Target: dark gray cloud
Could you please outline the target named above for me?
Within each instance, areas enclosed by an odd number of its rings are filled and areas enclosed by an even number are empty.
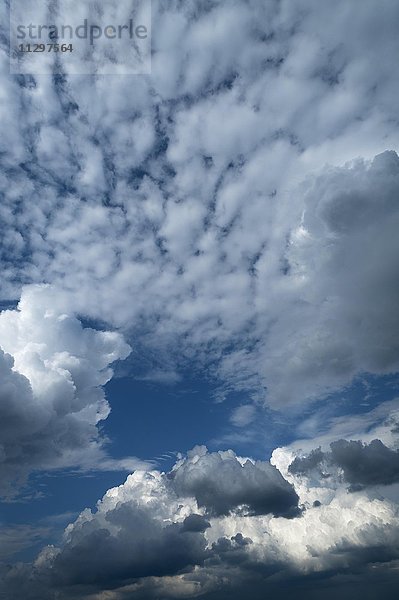
[[[204,531],[211,526],[208,520],[207,521],[203,515],[193,513],[186,517],[183,522],[183,526],[182,531],[200,532]]]
[[[173,575],[191,566],[201,565],[207,554],[205,550],[206,543],[201,530],[190,529],[175,523],[164,526],[153,519],[149,512],[133,505],[125,505],[115,509],[108,517],[108,527],[100,528],[92,523],[85,524],[55,559],[52,565],[51,578],[59,585],[89,585],[101,588],[102,585],[112,588],[130,580],[151,576],[162,576]],[[114,526],[118,530],[112,533]]]
[[[289,467],[289,471],[294,474],[305,474],[318,467],[323,461],[325,457],[325,453],[319,448],[312,450],[308,455],[301,457],[296,457]]]
[[[352,484],[359,484],[363,486],[378,485],[389,485],[399,481],[399,451],[388,448],[378,439],[374,439],[368,445],[359,441],[352,441],[340,440],[331,444],[331,461],[343,469],[345,480]]]
[[[268,462],[246,460],[243,464],[237,458],[233,451],[212,453],[207,453],[205,448],[198,448],[193,450],[188,459],[170,473],[170,478],[177,493],[182,496],[194,496],[200,507],[205,508],[211,515],[227,515],[241,507],[248,514],[267,514],[271,513],[277,516],[293,517],[299,515],[298,497],[292,485],[285,480],[277,469]]]
[[[351,484],[353,490],[358,486],[362,487],[380,485],[389,485],[399,482],[399,451],[388,448],[381,440],[375,439],[368,443],[357,441],[341,439],[330,444],[331,452],[322,452],[320,448],[312,451],[306,457],[296,457],[289,467],[289,471],[294,474],[307,474],[316,468],[320,468],[324,465],[324,469],[335,466],[342,469],[345,481]]]

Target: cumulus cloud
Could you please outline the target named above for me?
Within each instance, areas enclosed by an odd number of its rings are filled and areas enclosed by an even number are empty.
[[[283,403],[318,397],[351,381],[354,375],[361,372],[388,373],[396,371],[399,357],[396,341],[398,292],[396,275],[397,237],[394,233],[398,219],[399,159],[395,152],[386,152],[376,157],[370,165],[359,161],[342,168],[328,168],[307,184],[304,194],[303,212],[297,226],[292,228],[284,254],[284,289],[276,296],[284,305],[284,318],[280,314],[273,323],[269,322],[275,309],[270,304],[266,287],[262,302],[266,312],[258,318],[268,323],[268,332],[257,346],[256,367],[268,389],[268,402],[277,407]],[[238,366],[243,363],[245,368],[251,369],[254,354],[238,352],[224,359],[221,373],[227,378],[240,372]],[[257,264],[260,287],[270,267],[266,258]]]
[[[205,449],[195,448],[187,456],[180,459],[169,473],[138,471],[129,476],[123,485],[109,490],[98,503],[95,512],[87,509],[66,528],[63,542],[59,547],[49,546],[43,549],[33,565],[16,565],[3,577],[10,598],[37,597],[84,598],[109,597],[115,600],[126,598],[158,598],[161,592],[165,598],[192,598],[198,595],[211,598],[240,597],[246,588],[252,590],[256,598],[275,592],[284,581],[283,596],[289,598],[290,586],[304,590],[327,580],[331,590],[336,589],[338,579],[358,570],[367,580],[374,567],[391,579],[390,567],[399,557],[399,521],[397,507],[388,500],[370,498],[361,491],[351,495],[338,483],[334,494],[317,502],[312,499],[323,490],[309,483],[306,487],[293,473],[289,476],[300,496],[304,509],[296,518],[274,517],[265,510],[255,514],[241,511],[237,504],[232,506],[230,488],[222,483],[219,493],[220,502],[223,493],[228,511],[211,512],[196,495],[196,490],[182,489],[178,474],[184,479],[204,478],[204,457],[209,461],[217,459],[211,472],[223,482],[226,478],[226,462],[235,461],[241,471],[243,481],[247,478],[246,460],[235,456],[232,451],[216,454],[205,453]],[[233,491],[239,476],[232,468],[228,477]],[[250,463],[254,469],[263,470],[255,461]],[[264,487],[263,494],[267,498],[268,491]]]
[[[188,455],[188,459],[183,459],[169,475],[175,488],[180,496],[195,496],[199,507],[204,508],[212,515],[226,515],[240,507],[251,514],[266,514],[271,513],[277,516],[298,516],[298,498],[292,486],[285,481],[278,470],[267,462],[246,460],[245,462],[237,458],[233,451],[208,453],[206,447],[196,447]]]
[[[110,409],[104,395],[103,386],[112,376],[111,364],[126,357],[131,351],[119,333],[84,328],[75,316],[64,312],[50,301],[52,291],[44,286],[25,289],[17,309],[3,311],[0,315],[0,370],[1,374],[0,395],[0,428],[1,446],[0,465],[2,493],[10,492],[12,488],[21,484],[29,473],[35,470],[50,469],[77,466],[88,468],[98,467],[101,461],[107,462],[107,457],[97,427],[98,423],[107,418]],[[129,470],[134,466],[134,459],[129,462]],[[108,467],[112,469],[112,460],[108,459]]]
[[[290,472],[297,474],[305,474],[313,469],[321,467],[323,463],[327,466],[336,466],[342,469],[344,480],[351,484],[352,490],[361,487],[381,485],[389,485],[399,482],[399,451],[388,448],[380,439],[374,439],[369,444],[358,441],[349,441],[342,439],[331,443],[331,451],[327,453],[322,452],[320,448],[312,451],[307,457],[296,457],[290,466]]]

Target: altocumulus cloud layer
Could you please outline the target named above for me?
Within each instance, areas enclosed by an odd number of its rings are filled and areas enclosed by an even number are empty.
[[[7,55],[2,53],[3,90],[1,175],[2,297],[18,298],[23,284],[49,282],[72,310],[121,327],[145,350],[156,349],[161,367],[174,371],[195,355],[198,366],[206,366],[207,358],[226,387],[249,389],[272,404],[304,401],[350,381],[354,374],[367,370],[380,373],[396,369],[398,359],[395,261],[399,161],[394,153],[373,156],[397,147],[395,58],[399,50],[395,27],[399,10],[396,2],[384,0],[378,12],[374,0],[363,1],[361,11],[353,2],[323,3],[309,2],[154,2],[152,76],[99,78],[72,76],[7,76]]]
[[[72,467],[87,469],[124,467],[135,471],[122,486],[108,491],[93,512],[87,509],[67,528],[61,545],[44,548],[33,564],[4,567],[5,598],[107,599],[203,597],[213,599],[272,596],[374,598],[376,589],[393,599],[398,562],[398,416],[395,402],[344,423],[337,421],[315,438],[275,450],[271,464],[238,457],[231,451],[211,453],[200,447],[181,457],[169,473],[148,470],[133,458],[117,463],[108,458],[98,425],[110,412],[102,387],[112,376],[111,364],[137,350],[129,368],[150,379],[154,373],[170,379],[189,364],[219,380],[221,399],[233,390],[244,391],[257,405],[300,411],[310,403],[345,387],[360,373],[396,374],[399,360],[398,283],[399,170],[397,108],[399,85],[397,74],[399,4],[394,0],[320,2],[315,0],[169,1],[154,1],[152,76],[129,77],[31,76],[9,76],[6,29],[2,31],[0,173],[1,301],[20,300],[19,306],[0,313],[0,467],[2,496],[17,494],[31,472]],[[256,412],[249,403],[233,413],[232,423],[248,426]],[[82,316],[106,323],[105,332],[84,327]],[[70,11],[82,5],[71,0]]]

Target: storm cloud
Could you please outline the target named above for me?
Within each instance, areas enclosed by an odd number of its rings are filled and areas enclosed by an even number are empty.
[[[268,462],[246,460],[241,462],[232,451],[212,453],[208,453],[206,447],[199,447],[190,452],[187,459],[183,460],[169,475],[178,494],[182,496],[195,496],[199,507],[204,508],[211,514],[217,516],[226,515],[240,507],[250,514],[267,514],[271,513],[277,516],[295,516],[299,515],[298,498],[293,487],[283,478],[278,470]]]
[[[181,492],[178,472],[185,481],[204,477],[204,456],[209,464],[216,457],[197,447],[188,456],[180,458],[169,473],[138,471],[128,477],[123,485],[109,490],[97,504],[96,510],[86,509],[67,527],[61,545],[44,547],[32,565],[15,565],[5,573],[3,582],[9,598],[53,598],[55,594],[63,600],[69,598],[90,599],[104,593],[116,600],[128,598],[171,598],[203,596],[207,598],[239,598],[245,588],[257,598],[280,591],[283,598],[291,598],[294,589],[301,599],[306,597],[305,590],[327,589],[331,595],[351,573],[370,581],[373,591],[384,577],[388,598],[393,598],[394,573],[390,570],[399,558],[399,522],[397,506],[387,500],[371,499],[361,493],[355,494],[337,493],[313,506],[310,501],[321,488],[304,488],[300,479],[291,479],[291,484],[284,480],[288,489],[293,485],[304,508],[295,518],[274,517],[270,514],[252,514],[232,505],[232,497],[227,484],[221,484],[217,497],[219,504],[224,493],[226,511],[210,514],[207,506],[195,496],[195,487],[189,496],[186,488]],[[234,460],[241,470],[243,482],[247,476],[245,469],[246,461],[230,451],[219,456],[213,465],[213,473],[221,482],[229,477],[234,489],[234,473],[237,480],[236,466],[227,470],[222,460]],[[267,490],[263,481],[263,493],[267,499]]]
[[[399,451],[385,446],[381,440],[375,439],[368,443],[357,441],[341,439],[331,443],[331,452],[322,452],[320,448],[312,451],[307,457],[296,457],[289,467],[290,472],[294,474],[306,474],[324,464],[325,468],[336,466],[342,469],[344,479],[354,487],[358,486],[362,487],[382,485],[389,485],[399,482]]]

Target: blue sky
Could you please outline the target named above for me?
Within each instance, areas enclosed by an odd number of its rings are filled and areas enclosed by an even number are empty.
[[[383,589],[385,598],[396,598],[399,530],[399,292],[398,277],[399,177],[398,78],[397,73],[399,5],[393,0],[323,3],[316,0],[175,0],[147,2],[17,1],[1,5],[0,270],[0,594],[10,600],[145,600],[191,598],[214,600],[273,597],[310,599],[317,597],[371,599]],[[15,27],[21,22],[94,23],[103,29],[130,21],[147,23],[146,43],[100,37],[94,43],[76,38],[73,52],[29,53],[15,47]]]
[[[186,372],[181,382],[172,384],[163,384],[146,381],[138,381],[131,377],[114,378],[105,386],[107,398],[112,408],[112,412],[100,429],[109,440],[108,451],[115,460],[133,454],[144,460],[151,460],[157,468],[167,472],[173,465],[179,452],[184,452],[197,445],[207,445],[211,451],[223,450],[227,443],[238,455],[253,457],[258,460],[268,459],[276,447],[287,445],[302,436],[312,440],[315,434],[328,431],[332,418],[366,414],[379,406],[396,398],[399,384],[397,376],[363,377],[344,390],[331,395],[328,399],[291,418],[276,411],[258,411],[255,422],[244,428],[234,426],[229,418],[237,406],[246,405],[250,399],[244,393],[236,393],[224,402],[215,401],[216,386],[207,381],[189,378]],[[40,522],[47,517],[75,511],[77,513],[88,505],[93,507],[103,491],[124,481],[126,475],[124,470],[112,472],[79,473],[73,469],[66,472],[58,471],[35,476],[35,487],[44,495],[36,500],[29,500],[29,519],[31,523]],[[24,523],[26,519],[27,501],[2,503],[2,519],[4,523]],[[377,418],[370,423],[375,426]]]

